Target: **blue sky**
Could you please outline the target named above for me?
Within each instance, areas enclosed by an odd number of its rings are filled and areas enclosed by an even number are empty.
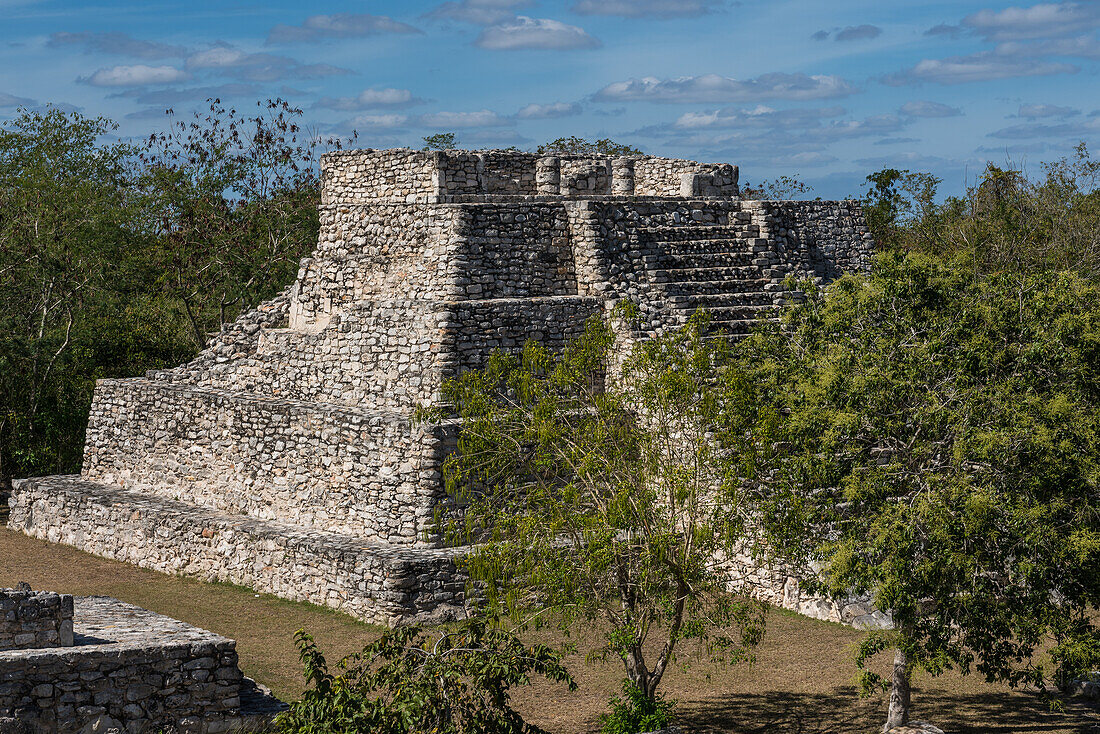
[[[166,125],[165,109],[186,115],[213,95],[239,107],[280,95],[301,108],[318,132],[345,134],[357,130],[361,147],[418,146],[423,135],[454,130],[462,147],[531,147],[560,136],[609,137],[657,154],[739,164],[743,182],[790,175],[810,183],[823,198],[856,194],[865,175],[886,165],[935,173],[944,179],[944,191],[957,192],[990,162],[1013,162],[1037,173],[1040,162],[1065,156],[1078,141],[1093,143],[1100,132],[1100,0],[1052,3],[747,0],[474,0],[383,2],[109,2],[0,0],[0,119],[13,117],[19,106],[63,105],[119,121],[121,136],[142,135]]]

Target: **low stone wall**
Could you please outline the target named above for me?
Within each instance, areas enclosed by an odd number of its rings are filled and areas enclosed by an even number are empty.
[[[634,167],[634,194],[640,196],[681,196],[682,174],[698,172],[702,167],[698,162],[689,160],[652,157],[643,157],[636,160]]]
[[[132,733],[169,731],[204,733],[226,732],[244,723],[241,708],[242,678],[234,641],[107,597],[76,597],[76,643],[74,647],[0,652],[0,715],[21,722],[28,731],[65,734],[87,731],[105,732],[112,727]]]
[[[293,600],[306,601],[344,611],[364,621],[387,625],[405,621],[437,622],[464,615],[465,579],[454,566],[455,549],[416,549],[369,542],[363,539],[226,514],[190,504],[100,485],[72,475],[18,480],[11,498],[11,527],[34,537],[80,548],[86,552],[170,574],[183,574],[209,581],[226,581]]]
[[[16,588],[0,590],[0,652],[15,649],[26,649],[71,646],[73,642],[73,596],[46,591],[34,591],[24,584]]]
[[[406,545],[434,543],[433,511],[443,491],[438,468],[442,458],[442,439],[437,428],[412,426],[407,417],[137,379],[99,381],[94,395],[86,438],[83,471],[84,478],[116,486],[141,486],[143,491],[227,512],[306,525]]]

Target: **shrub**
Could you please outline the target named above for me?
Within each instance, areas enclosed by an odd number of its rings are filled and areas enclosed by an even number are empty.
[[[542,730],[524,721],[508,704],[511,687],[528,684],[533,673],[576,689],[576,684],[561,663],[559,654],[545,645],[526,646],[513,632],[493,627],[483,620],[470,620],[453,630],[430,633],[417,626],[405,626],[389,632],[359,652],[340,661],[338,675],[330,672],[325,658],[309,633],[298,629],[295,639],[310,689],[276,720],[277,730],[299,734],[334,734],[368,732],[375,734],[403,734],[407,732],[429,732],[436,734],[538,734]]]
[[[613,695],[609,704],[611,712],[600,716],[602,734],[637,734],[641,732],[649,732],[665,728],[672,722],[672,712],[675,702],[664,698],[658,694],[653,697],[647,697],[631,680],[625,679],[622,686],[625,700]]]

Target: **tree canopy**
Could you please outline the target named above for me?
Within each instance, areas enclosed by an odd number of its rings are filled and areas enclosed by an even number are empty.
[[[1100,598],[1100,287],[1068,272],[1014,272],[982,277],[924,256],[895,254],[879,257],[870,276],[847,276],[785,312],[782,324],[764,328],[746,342],[744,359],[760,394],[758,436],[769,486],[768,529],[786,557],[814,560],[821,568],[817,588],[839,594],[865,592],[894,620],[895,632],[869,634],[860,654],[860,666],[880,651],[896,650],[889,725],[907,720],[910,672],[920,668],[935,675],[951,667],[1016,684],[1037,684],[1096,662],[1100,641],[1090,617]],[[875,674],[864,672],[866,686],[882,683]]]

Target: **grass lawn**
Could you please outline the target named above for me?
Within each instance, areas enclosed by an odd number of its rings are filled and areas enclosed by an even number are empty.
[[[380,633],[378,628],[314,605],[289,602],[227,584],[211,584],[149,571],[30,538],[7,529],[0,529],[0,587],[26,580],[35,588],[78,594],[109,595],[236,639],[243,670],[286,700],[295,697],[303,688],[291,635],[302,626],[311,631],[331,661],[356,650]],[[758,650],[755,664],[722,669],[703,664],[669,670],[661,689],[677,702],[682,723],[689,732],[728,732],[740,734],[835,734],[879,731],[884,716],[885,698],[859,699],[855,694],[852,649],[861,633],[842,627],[775,610],[769,617],[767,637]],[[949,734],[1045,732],[1069,734],[1100,733],[1100,707],[1069,699],[1063,712],[1053,712],[1037,696],[950,673],[936,679],[917,679],[914,698],[916,717],[933,721]],[[622,679],[622,665],[615,660],[586,664],[581,654],[567,661],[581,689],[571,694],[561,686],[543,683],[517,691],[515,700],[531,721],[553,732],[588,732],[597,729],[597,719]],[[583,654],[585,640],[596,642],[595,632],[575,638]]]

